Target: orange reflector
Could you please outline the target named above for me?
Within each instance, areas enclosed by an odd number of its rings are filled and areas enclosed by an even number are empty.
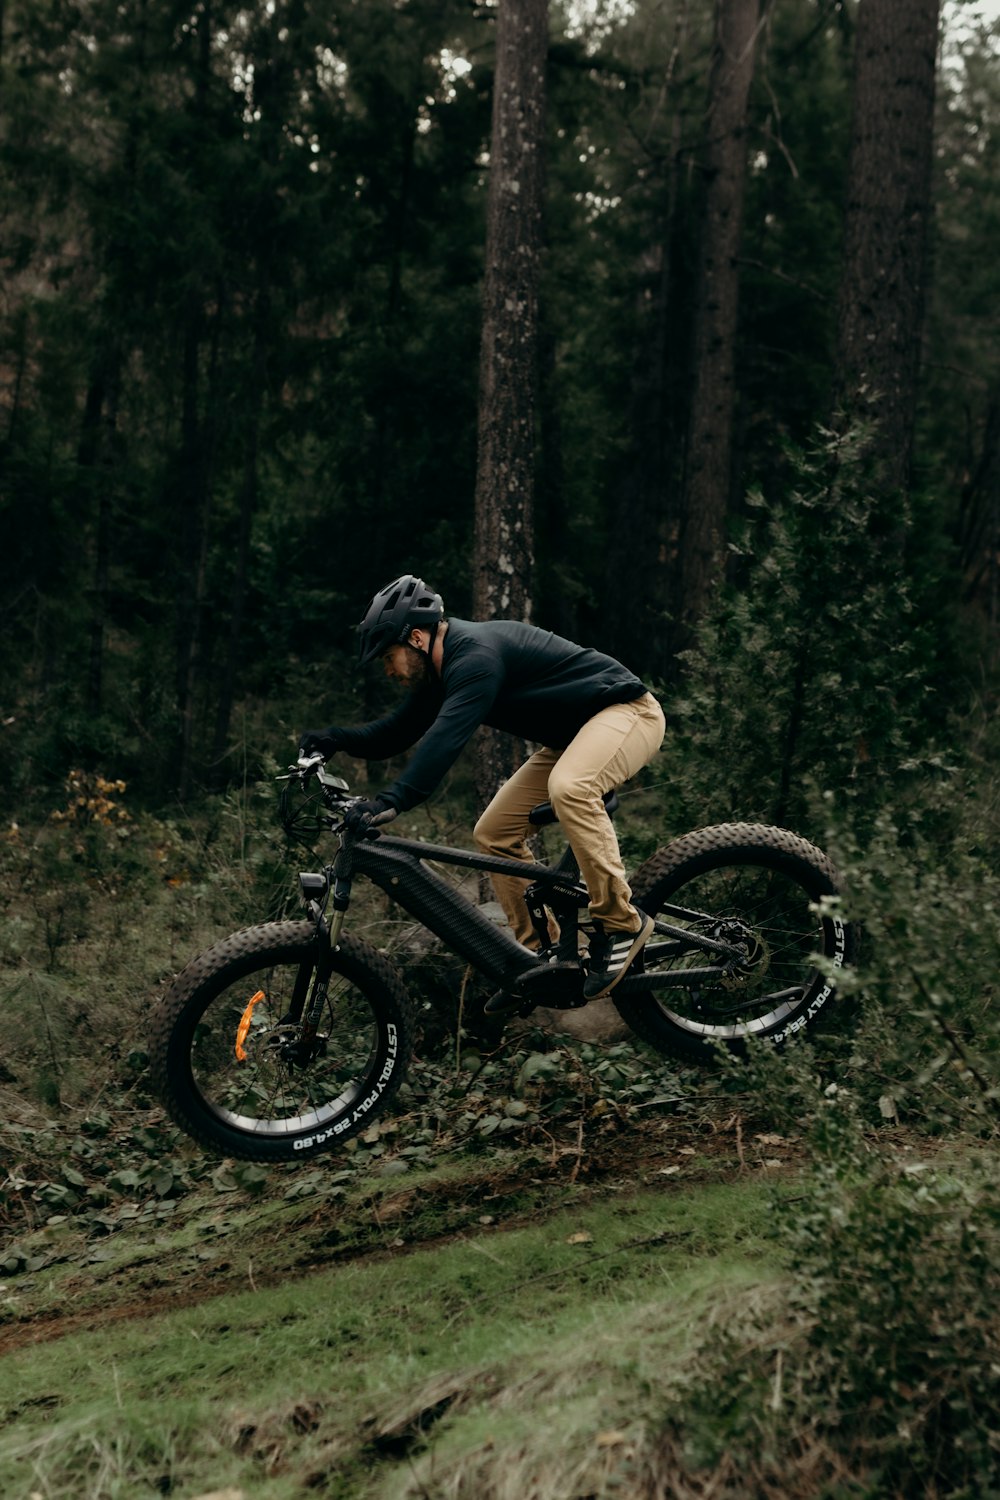
[[[247,1054],[243,1045],[250,1028],[253,1010],[257,1003],[265,999],[264,991],[258,991],[248,1002],[241,1017],[237,1031],[235,1045],[235,1053],[237,1060],[242,1061],[246,1060]]]

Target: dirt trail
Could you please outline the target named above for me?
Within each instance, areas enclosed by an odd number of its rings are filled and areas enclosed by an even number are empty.
[[[262,1289],[323,1271],[337,1263],[378,1261],[488,1232],[491,1225],[508,1231],[544,1220],[566,1207],[627,1186],[661,1188],[664,1192],[764,1173],[772,1177],[797,1165],[795,1143],[752,1133],[736,1112],[721,1123],[651,1120],[582,1141],[552,1141],[548,1161],[508,1159],[494,1169],[477,1157],[466,1161],[467,1175],[411,1184],[403,1178],[363,1185],[352,1203],[322,1199],[294,1205],[283,1218],[221,1234],[211,1242],[219,1255],[204,1263],[166,1245],[161,1253],[128,1258],[126,1232],[115,1240],[126,1255],[112,1267],[88,1264],[92,1241],[66,1257],[48,1303],[28,1295],[20,1309],[12,1298],[0,1327],[0,1354],[118,1322],[143,1319],[239,1291]],[[170,1233],[178,1241],[197,1214],[205,1215],[215,1205],[204,1195],[193,1195],[171,1222]],[[17,1294],[19,1277],[10,1279],[5,1290]]]

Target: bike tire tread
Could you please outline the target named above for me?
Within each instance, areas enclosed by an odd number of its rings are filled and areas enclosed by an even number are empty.
[[[172,1039],[185,1011],[204,986],[245,959],[259,961],[270,954],[285,959],[298,948],[305,958],[316,933],[311,922],[286,920],[249,927],[224,938],[190,961],[176,977],[155,1008],[148,1030],[151,1078],[154,1090],[175,1123],[198,1143],[217,1154],[257,1161],[301,1160],[346,1139],[368,1125],[389,1106],[405,1077],[414,1046],[414,1007],[402,977],[394,965],[363,939],[344,937],[338,944],[334,970],[355,983],[362,979],[371,990],[386,997],[388,1005],[369,999],[374,1009],[393,1010],[399,1034],[396,1065],[379,1098],[378,1106],[354,1127],[339,1132],[336,1142],[328,1140],[314,1148],[298,1149],[277,1141],[241,1140],[236,1132],[210,1122],[207,1128],[197,1108],[192,1109],[186,1085],[178,1086],[171,1060]]]

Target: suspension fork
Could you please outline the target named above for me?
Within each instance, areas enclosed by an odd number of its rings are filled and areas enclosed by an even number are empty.
[[[300,1044],[308,1049],[316,1040],[333,972],[333,959],[350,901],[352,878],[351,849],[342,846],[332,868],[332,920],[327,922],[325,914],[326,899],[331,889],[331,880],[327,875],[303,874],[299,879],[309,914],[315,924],[313,951],[300,967],[295,982],[287,1019],[300,1027]]]

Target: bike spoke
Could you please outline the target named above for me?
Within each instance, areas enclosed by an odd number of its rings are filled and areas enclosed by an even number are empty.
[[[811,912],[808,897],[798,884],[776,871],[752,865],[717,868],[687,882],[664,903],[663,925],[688,929],[690,942],[677,938],[648,945],[645,956],[646,973],[666,972],[680,977],[686,969],[699,970],[702,976],[687,989],[682,984],[663,991],[656,1001],[672,1021],[701,1036],[726,1038],[772,1028],[800,1002],[814,973],[813,955],[823,947],[822,924]],[[730,962],[707,944],[724,942],[732,953],[741,942],[748,953],[744,962]],[[705,963],[718,966],[719,978],[705,981]]]
[[[375,1044],[375,1024],[363,998],[346,980],[338,978],[328,990],[314,1043],[303,1042],[300,1026],[284,1021],[298,970],[284,965],[269,969],[223,991],[209,1003],[202,1017],[192,1052],[192,1069],[197,1088],[208,1106],[223,1118],[248,1131],[277,1134],[312,1124],[321,1129],[363,1074]],[[243,1055],[238,1057],[236,1037]]]

